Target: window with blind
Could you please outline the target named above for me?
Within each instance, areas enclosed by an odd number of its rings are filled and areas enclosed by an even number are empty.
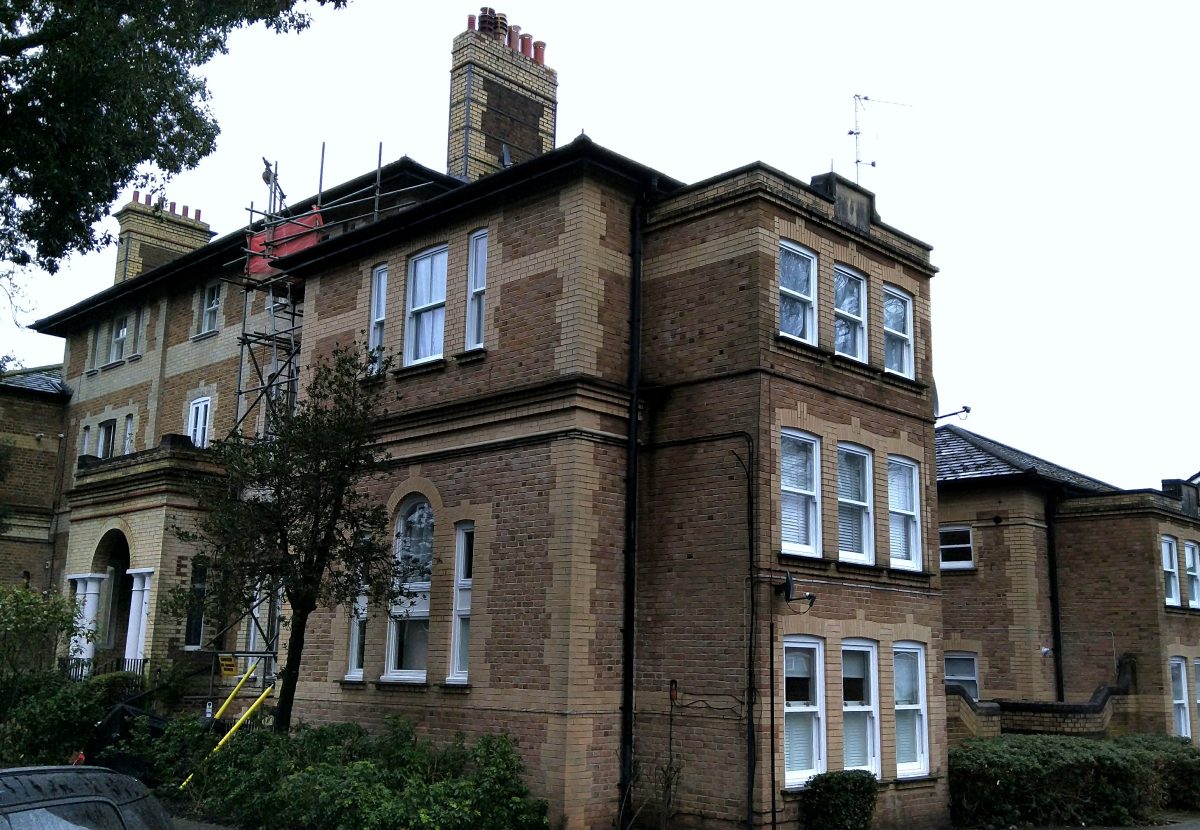
[[[388,264],[380,264],[373,268],[371,281],[370,328],[368,338],[368,344],[369,348],[375,356],[372,365],[372,372],[376,371],[380,364],[380,359],[379,355],[384,346],[384,333],[386,318],[386,304],[388,273]]]
[[[916,463],[905,459],[890,456],[888,464],[889,526],[891,567],[920,571],[921,566],[920,555],[917,485],[918,480]]]
[[[1192,608],[1200,607],[1200,546],[1195,542],[1189,541],[1184,543],[1185,555],[1186,581],[1187,586],[1188,606]]]
[[[1161,541],[1164,591],[1165,604],[1171,606],[1177,606],[1181,605],[1179,585],[1177,553],[1177,542],[1175,538],[1168,536],[1162,536]]]
[[[408,292],[408,312],[406,322],[406,341],[405,365],[440,358],[443,353],[446,291],[447,259],[448,253],[445,245],[417,256],[410,260]]]
[[[785,787],[801,786],[815,775],[825,771],[824,724],[823,643],[817,638],[790,636],[784,639],[784,747]]]
[[[877,648],[875,642],[864,640],[844,640],[842,647],[842,703],[844,758],[843,769],[866,769],[878,777],[880,773],[878,746],[879,734],[877,668]]]
[[[1186,660],[1182,657],[1172,657],[1169,662],[1170,681],[1173,710],[1173,734],[1186,739],[1191,737],[1189,707],[1187,695],[1188,691],[1186,672]]]
[[[789,554],[819,557],[821,553],[820,544],[818,499],[819,495],[819,441],[813,436],[786,430],[781,437],[781,512],[782,552]]]
[[[872,541],[871,502],[871,455],[867,449],[842,444],[838,448],[838,528],[839,556],[840,560],[870,564],[874,564],[874,553]]]
[[[894,657],[893,666],[897,777],[908,777],[924,775],[929,771],[927,728],[927,704],[926,695],[924,645],[913,642],[899,642],[894,645]]]

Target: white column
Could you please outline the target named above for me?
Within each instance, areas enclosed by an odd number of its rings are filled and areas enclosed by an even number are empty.
[[[79,605],[79,618],[81,627],[95,634],[100,601],[100,589],[107,575],[104,574],[75,574],[66,578],[76,584],[76,598]],[[72,643],[72,656],[88,660],[94,659],[95,649],[94,642],[78,636]]]
[[[152,571],[136,570],[132,569],[126,572],[132,576],[132,588],[126,637],[125,660],[140,660],[144,658],[145,629],[147,625],[149,605],[149,584]]]

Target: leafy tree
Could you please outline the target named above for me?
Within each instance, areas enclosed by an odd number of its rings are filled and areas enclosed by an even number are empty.
[[[10,707],[13,701],[9,698],[20,694],[26,677],[52,669],[59,646],[76,637],[91,637],[93,632],[80,626],[75,601],[53,592],[38,592],[24,586],[0,586],[0,686],[4,699],[0,701],[0,715]]]
[[[279,31],[303,30],[310,22],[308,15],[296,10],[297,0],[0,0],[0,261],[19,266],[34,263],[52,273],[66,253],[92,251],[111,240],[97,236],[93,227],[122,189],[135,180],[140,166],[147,162],[167,177],[193,167],[214,149],[218,126],[206,104],[209,94],[204,80],[193,71],[226,48],[227,37],[234,29],[262,22]],[[322,5],[344,6],[347,0],[316,0]]]
[[[387,369],[390,360],[360,344],[339,348],[312,368],[312,376],[294,409],[280,408],[272,418],[270,439],[234,438],[213,442],[212,458],[223,467],[226,477],[201,484],[200,500],[207,511],[198,518],[196,531],[180,529],[177,535],[200,548],[195,562],[207,567],[207,593],[202,602],[211,619],[225,619],[252,606],[257,587],[280,585],[290,614],[287,653],[277,677],[276,731],[288,731],[309,618],[317,608],[351,604],[363,593],[380,602],[396,602],[402,597],[406,566],[397,561],[387,530],[387,511],[364,493],[361,485],[378,474],[387,460],[384,451],[373,442],[373,424],[381,405],[377,376]],[[176,608],[181,601],[200,602],[182,586],[175,592]]]

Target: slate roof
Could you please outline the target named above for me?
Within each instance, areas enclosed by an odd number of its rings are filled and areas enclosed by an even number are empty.
[[[1050,481],[1091,492],[1116,492],[1119,488],[974,433],[952,424],[946,424],[936,428],[936,446],[937,476],[939,483],[945,482],[984,479],[994,477],[1032,474]]]
[[[51,395],[70,395],[70,390],[62,380],[62,365],[57,365],[48,366],[25,369],[6,370],[0,377],[0,387]]]

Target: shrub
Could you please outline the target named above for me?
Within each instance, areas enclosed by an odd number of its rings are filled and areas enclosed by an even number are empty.
[[[949,750],[949,770],[952,819],[956,825],[967,827],[1003,827],[1026,824],[1057,825],[1128,825],[1145,819],[1161,805],[1163,791],[1158,774],[1141,752],[1117,742],[1051,735],[1016,735],[972,740]]]
[[[0,725],[0,766],[11,766],[67,763],[73,754],[87,745],[93,736],[96,725],[109,709],[125,697],[130,683],[130,675],[119,673],[97,676],[81,682],[70,680],[56,673],[46,672],[21,679],[22,699],[9,709]]]
[[[813,777],[802,792],[800,804],[803,826],[811,830],[870,830],[876,802],[878,784],[874,775],[864,769],[823,773]]]
[[[1186,739],[1165,735],[1135,734],[1117,738],[1116,743],[1139,754],[1145,763],[1154,767],[1161,780],[1162,805],[1187,810],[1200,810],[1200,751]]]

